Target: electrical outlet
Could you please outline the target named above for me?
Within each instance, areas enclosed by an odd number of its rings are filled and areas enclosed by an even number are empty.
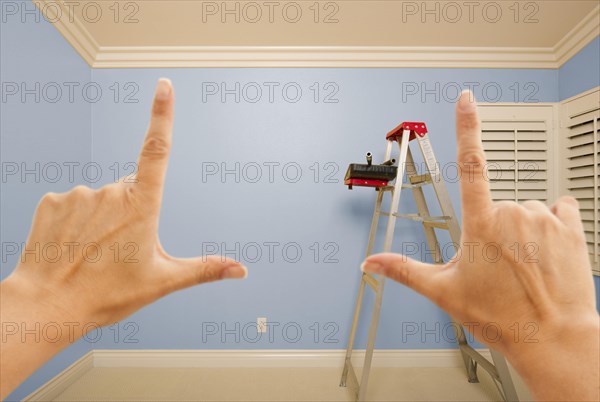
[[[260,333],[266,333],[267,331],[267,318],[265,317],[258,317],[257,320],[257,332]]]

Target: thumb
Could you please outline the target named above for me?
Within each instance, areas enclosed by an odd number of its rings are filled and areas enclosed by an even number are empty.
[[[166,266],[167,283],[171,291],[179,290],[199,284],[216,281],[224,279],[242,279],[246,278],[248,273],[247,268],[240,263],[234,260],[220,256],[205,256],[194,258],[170,258]]]
[[[370,256],[365,260],[361,266],[363,272],[383,275],[407,286],[427,297],[435,302],[440,296],[441,285],[440,281],[441,277],[438,275],[442,270],[434,265],[423,263],[399,254],[389,253],[383,253]]]

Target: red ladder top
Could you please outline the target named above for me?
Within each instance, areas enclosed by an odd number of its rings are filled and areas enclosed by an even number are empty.
[[[419,137],[423,137],[428,132],[426,126],[424,122],[403,122],[396,127],[387,134],[386,137],[387,140],[396,141],[400,139],[402,135],[405,130],[410,130],[410,134],[409,141],[415,139],[417,134]]]

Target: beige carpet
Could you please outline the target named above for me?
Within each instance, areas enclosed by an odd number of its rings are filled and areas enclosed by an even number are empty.
[[[332,368],[214,368],[93,368],[62,393],[55,401],[352,401],[349,390],[338,387],[340,370]],[[499,401],[500,396],[489,375],[480,369],[480,384],[468,384],[463,368],[373,368],[369,386],[368,399],[372,401]],[[517,377],[515,381],[522,401],[531,398]]]

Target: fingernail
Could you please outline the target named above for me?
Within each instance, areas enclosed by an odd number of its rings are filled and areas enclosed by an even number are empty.
[[[383,272],[383,267],[381,264],[373,262],[368,261],[364,261],[361,265],[361,270],[364,272],[376,274],[382,274]]]
[[[475,111],[476,107],[476,100],[473,93],[469,89],[463,90],[459,99],[459,107],[460,111],[468,113]]]
[[[166,78],[160,78],[157,85],[156,92],[156,98],[160,100],[164,100],[168,99],[171,93],[172,87],[172,85],[170,79]]]
[[[236,264],[228,267],[223,271],[223,278],[226,279],[243,279],[247,278],[248,274],[248,271],[246,267],[240,264]]]

